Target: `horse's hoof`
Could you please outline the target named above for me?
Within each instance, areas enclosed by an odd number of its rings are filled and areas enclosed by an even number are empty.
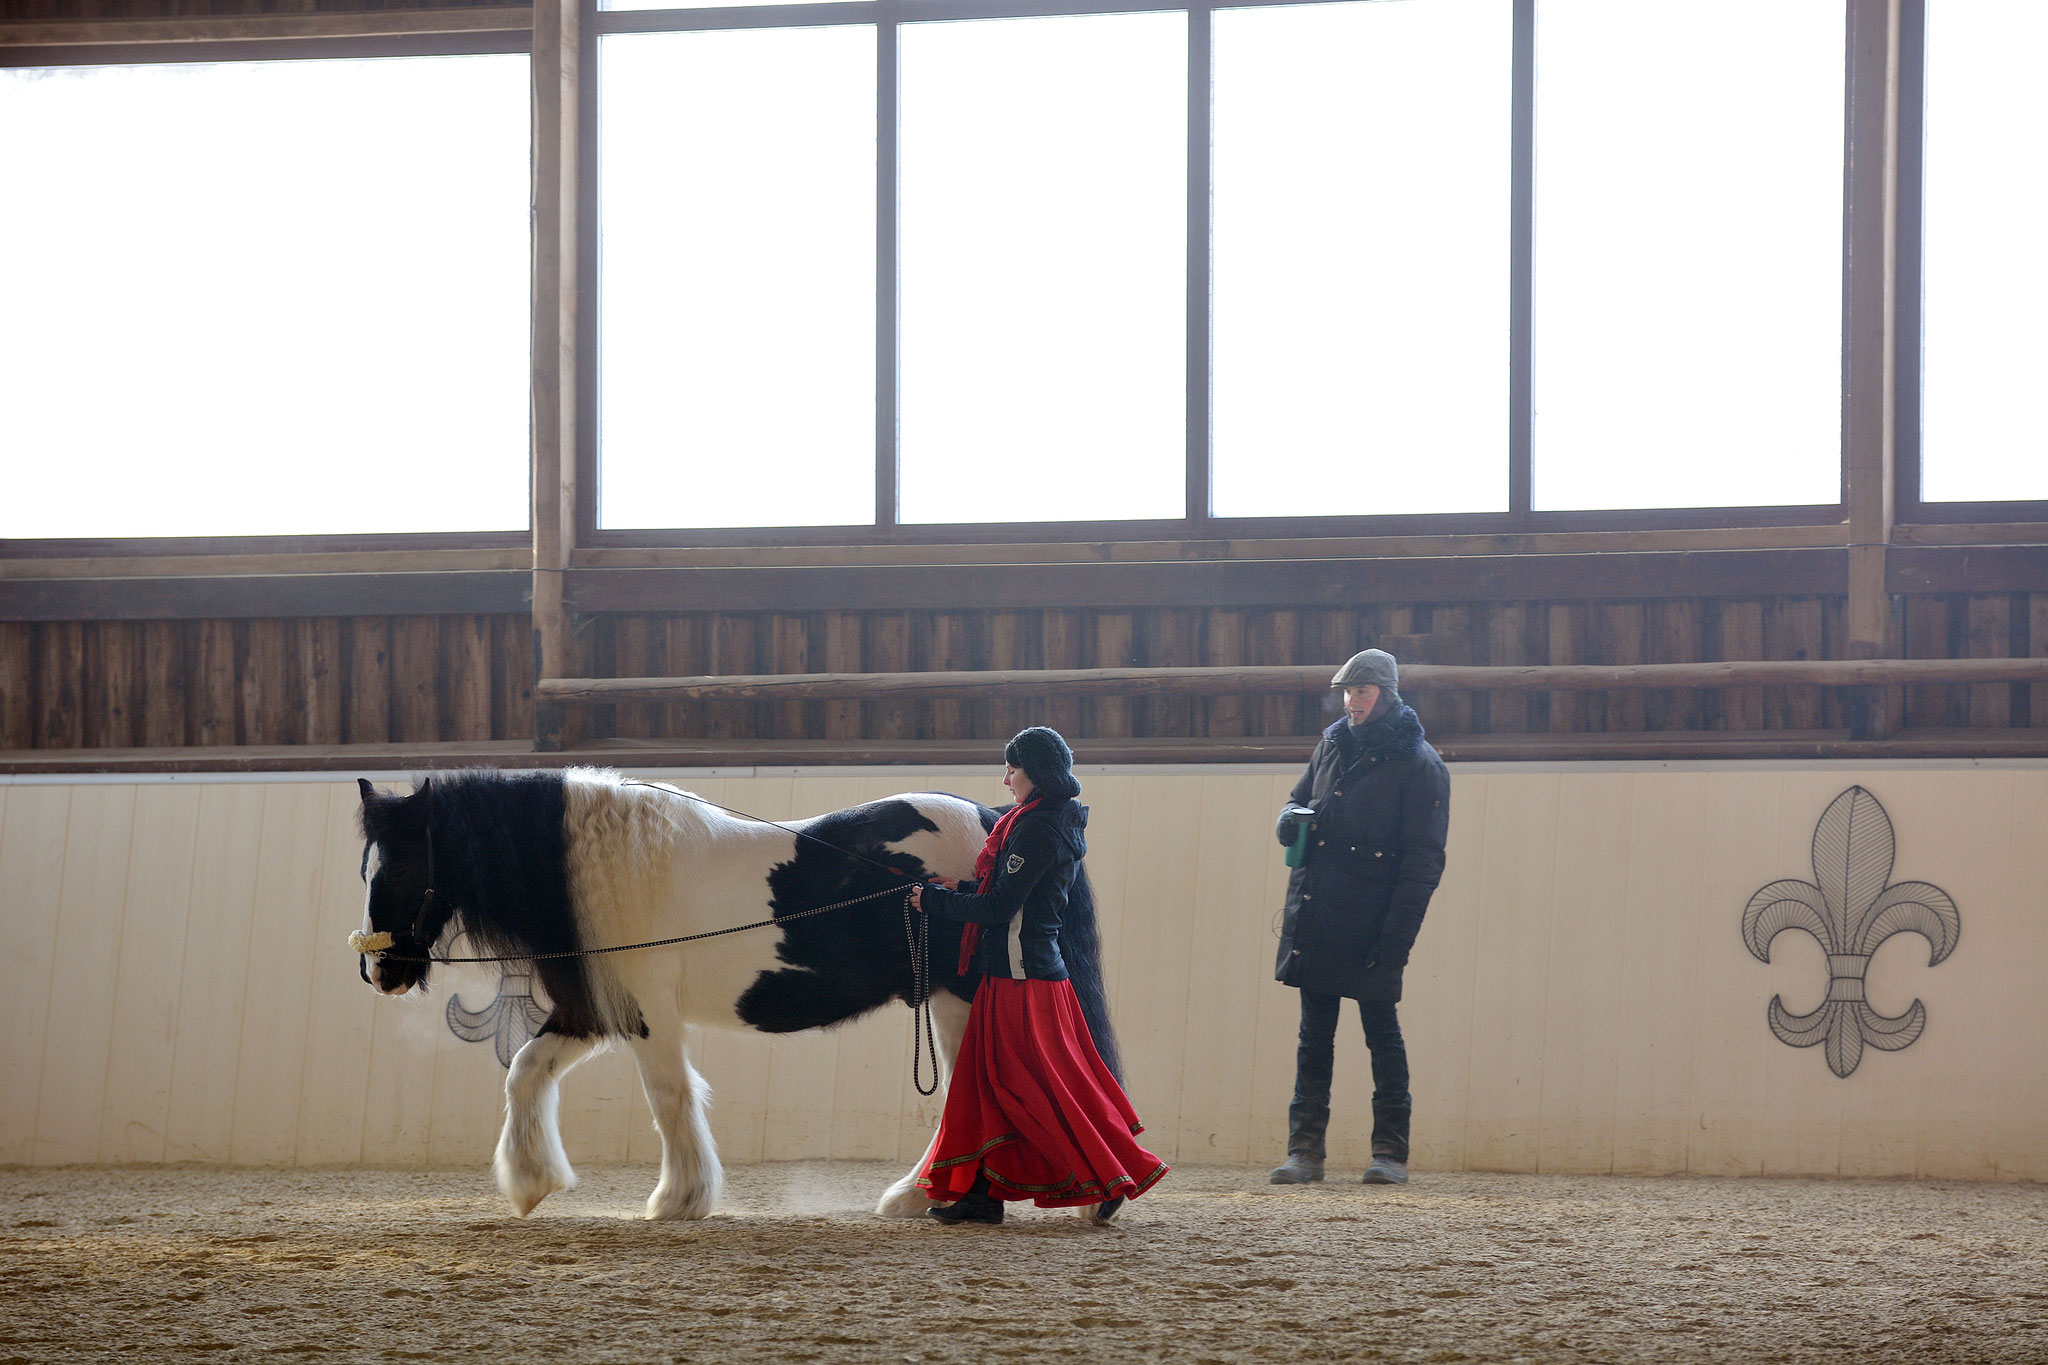
[[[922,1218],[933,1203],[922,1190],[907,1181],[893,1187],[882,1196],[876,1207],[876,1215],[887,1218]]]
[[[576,1182],[574,1172],[520,1171],[501,1163],[497,1170],[498,1184],[502,1194],[519,1217],[525,1218],[550,1195],[573,1188]]]
[[[647,1202],[645,1218],[652,1221],[693,1220],[704,1218],[711,1212],[712,1200],[709,1189],[689,1191],[682,1188],[658,1186]]]
[[[1125,1197],[1117,1197],[1093,1206],[1084,1206],[1082,1210],[1084,1216],[1090,1221],[1099,1225],[1108,1224],[1120,1210],[1125,1202]]]

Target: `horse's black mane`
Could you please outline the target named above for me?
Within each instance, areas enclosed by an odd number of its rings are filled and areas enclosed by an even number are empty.
[[[476,955],[566,952],[589,946],[579,942],[570,899],[564,829],[565,787],[561,773],[475,769],[434,775],[409,796],[365,801],[359,816],[364,834],[399,858],[424,861],[431,824],[436,902],[451,914]],[[581,958],[536,962],[536,973],[555,1009],[548,1028],[582,1037],[602,1031]]]

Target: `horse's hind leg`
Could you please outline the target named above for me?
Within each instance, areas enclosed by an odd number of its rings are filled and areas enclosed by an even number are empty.
[[[644,1092],[662,1142],[661,1177],[646,1206],[648,1219],[698,1219],[710,1213],[722,1190],[723,1172],[705,1114],[711,1091],[685,1056],[680,1022],[657,1025],[650,1021],[648,1036],[632,1042]]]
[[[549,1194],[575,1186],[576,1178],[561,1144],[558,1122],[559,1082],[568,1071],[599,1048],[601,1039],[544,1032],[531,1040],[516,1054],[506,1080],[507,1108],[505,1122],[493,1162],[499,1188],[519,1215],[525,1217]]]
[[[939,990],[931,999],[933,1031],[939,1063],[940,1088],[937,1094],[942,1103],[951,1079],[971,1006],[949,991]],[[933,1205],[916,1183],[932,1157],[938,1139],[935,1133],[923,1156],[911,1170],[888,1189],[878,1201],[876,1212],[883,1217],[919,1217]]]

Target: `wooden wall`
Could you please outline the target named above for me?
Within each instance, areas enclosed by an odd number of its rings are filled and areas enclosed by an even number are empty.
[[[531,736],[533,726],[531,625],[528,616],[503,614],[337,618],[0,623],[0,750],[428,742]]]
[[[1416,1165],[1425,1170],[1884,1175],[1976,1179],[2048,1179],[2048,1093],[2037,1045],[2048,1026],[2048,762],[2002,764],[1455,765],[1448,869],[1413,958],[1402,1015],[1414,1069]],[[479,1008],[495,982],[445,978],[429,997],[386,1001],[361,984],[342,940],[361,920],[353,784],[270,780],[0,784],[0,1034],[0,1163],[464,1164],[486,1189],[504,1076],[489,1046],[455,1040],[442,1019],[451,994]],[[1083,768],[1110,989],[1131,1088],[1154,1150],[1175,1163],[1271,1163],[1282,1153],[1297,1018],[1295,993],[1270,981],[1283,868],[1269,829],[1293,768]],[[1783,934],[1766,966],[1742,946],[1741,913],[1752,892],[1778,878],[1810,879],[1814,822],[1852,782],[1878,795],[1897,830],[1893,880],[1933,881],[1960,907],[1960,945],[1936,968],[1917,936],[1889,940],[1869,964],[1869,999],[1886,1015],[1925,1003],[1925,1035],[1900,1053],[1867,1052],[1849,1078],[1834,1077],[1819,1049],[1790,1049],[1765,1024],[1770,999],[1813,1009],[1829,975],[1818,944]],[[938,1112],[909,1085],[910,1017],[895,1008],[840,1031],[780,1039],[706,1032],[690,1042],[718,1097],[710,1122],[728,1160],[917,1157]],[[995,800],[996,774],[983,769],[687,777],[683,785],[742,810],[785,819],[932,784]],[[614,1053],[583,1066],[566,1083],[562,1128],[573,1159],[653,1164],[657,1152],[628,1058]],[[1349,1176],[1368,1159],[1370,1077],[1349,1006],[1341,1029],[1331,1158]]]
[[[598,677],[1115,666],[1335,663],[1372,644],[1413,663],[1572,664],[1844,657],[1843,597],[1787,597],[1389,605],[1355,609],[912,610],[590,615],[578,633],[584,666]],[[531,737],[532,629],[523,614],[226,620],[0,622],[0,750],[456,741]],[[1076,738],[1308,735],[1327,721],[1323,697],[1060,701],[1032,707],[999,699],[922,702],[639,704],[592,710],[591,736],[739,739],[1001,739],[1028,723],[1047,722]],[[1846,724],[1839,695],[1816,687],[1685,692],[1411,695],[1433,733],[1835,730]],[[2048,656],[2048,592],[1907,596],[1900,639],[1907,658]],[[2048,725],[2048,689],[2023,685],[1908,688],[1906,722],[1914,726],[1999,728]]]

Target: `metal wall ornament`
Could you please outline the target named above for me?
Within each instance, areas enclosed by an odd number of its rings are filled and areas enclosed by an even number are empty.
[[[1879,1015],[1866,1000],[1865,979],[1871,957],[1883,942],[1899,932],[1919,933],[1930,943],[1930,968],[1951,955],[1960,937],[1960,915],[1950,895],[1925,881],[1890,883],[1897,843],[1887,811],[1870,792],[1857,784],[1834,799],[1819,818],[1811,847],[1815,881],[1783,880],[1768,884],[1750,898],[1742,919],[1743,940],[1754,957],[1768,964],[1771,944],[1779,932],[1802,929],[1816,939],[1826,952],[1830,976],[1826,997],[1813,1013],[1793,1016],[1774,995],[1767,1013],[1772,1032],[1790,1047],[1824,1045],[1829,1069],[1844,1079],[1856,1070],[1866,1046],[1886,1051],[1902,1050],[1917,1039],[1925,1029],[1926,1011],[1918,998],[1902,1016]]]
[[[465,1042],[491,1041],[501,1066],[508,1069],[516,1053],[536,1035],[551,1011],[534,999],[531,971],[517,964],[502,972],[494,999],[480,1011],[464,1008],[459,994],[451,994],[444,1014],[451,1033]],[[450,955],[456,955],[451,943]]]

